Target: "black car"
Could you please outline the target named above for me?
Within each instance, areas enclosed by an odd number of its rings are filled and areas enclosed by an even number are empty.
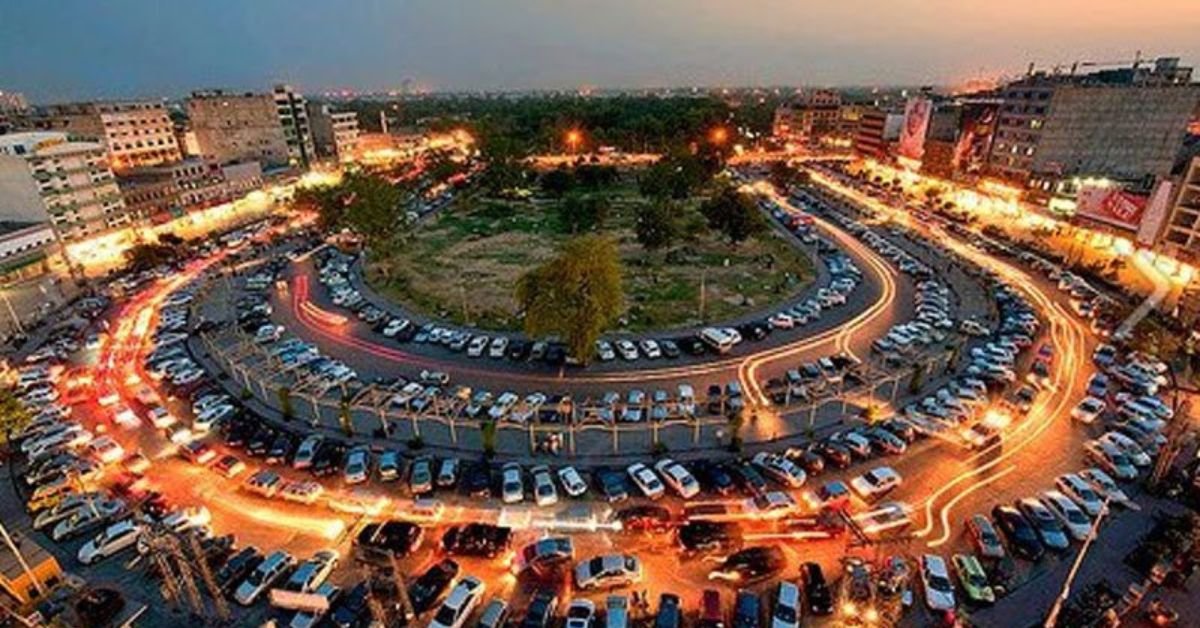
[[[736,546],[740,541],[735,528],[732,524],[720,522],[700,521],[695,521],[680,526],[677,531],[678,540],[685,553],[696,553],[728,549]]]
[[[409,585],[408,594],[410,602],[415,613],[420,614],[432,609],[439,601],[459,572],[459,565],[451,559],[444,559],[430,568]]]
[[[334,474],[340,466],[346,451],[346,445],[342,443],[334,441],[325,441],[318,448],[309,471],[317,477],[322,477]]]
[[[813,476],[818,475],[824,470],[825,464],[825,459],[811,448],[808,448],[796,451],[789,451],[787,457],[803,468],[808,475]]]
[[[918,433],[912,424],[894,418],[884,421],[881,425],[882,428],[887,430],[903,440],[907,443],[914,443],[918,436]]]
[[[260,457],[265,455],[278,436],[277,432],[273,429],[266,426],[262,426],[255,432],[254,436],[248,439],[246,449],[248,454],[255,457]]]
[[[680,338],[675,341],[682,350],[692,356],[698,356],[702,355],[707,351],[707,347],[702,340],[695,336],[689,336]]]
[[[565,364],[567,359],[567,351],[564,345],[555,343],[549,346],[544,357],[544,361],[551,366],[561,366]]]
[[[389,521],[381,523],[369,523],[356,536],[353,544],[356,558],[365,562],[382,562],[389,565],[392,557],[401,557],[409,555],[419,546],[424,534],[422,528],[414,523],[403,521]]]
[[[664,507],[653,505],[638,505],[619,510],[614,517],[622,523],[622,531],[629,532],[651,532],[660,533],[670,529],[673,519],[671,512]]]
[[[463,491],[470,496],[480,498],[486,498],[490,495],[491,487],[491,474],[486,464],[476,462],[466,464],[462,472],[462,478],[460,484]]]
[[[282,433],[274,439],[266,455],[266,464],[281,464],[290,460],[297,443],[295,437],[287,433]]]
[[[1039,560],[1043,555],[1045,550],[1035,528],[1015,507],[999,505],[992,509],[992,516],[998,529],[1005,535],[1016,554],[1031,561]]]
[[[659,601],[658,612],[655,618],[654,628],[681,628],[683,624],[681,605],[681,599],[676,595],[669,593],[661,593]]]
[[[743,589],[737,592],[734,607],[734,614],[731,628],[760,628],[762,624],[762,606],[760,598],[751,591]]]
[[[766,338],[769,334],[772,328],[767,324],[760,322],[751,322],[736,327],[736,329],[743,338],[747,340],[758,341]]]
[[[624,474],[611,469],[600,469],[595,474],[597,484],[600,491],[608,502],[617,502],[625,500],[629,496]]]
[[[230,594],[241,581],[263,561],[264,557],[256,548],[251,546],[242,549],[229,559],[218,571],[215,576],[218,585],[224,593]]]
[[[236,418],[221,425],[225,432],[224,440],[226,445],[231,448],[241,448],[246,446],[248,440],[254,437],[257,432],[258,428],[255,422],[251,419],[247,417]]]
[[[328,616],[331,624],[337,628],[350,628],[357,625],[369,614],[368,599],[369,590],[366,582],[360,582],[349,591],[338,599],[330,608]]]
[[[757,494],[767,490],[767,482],[750,461],[742,460],[730,467],[734,474],[735,481],[746,491]]]
[[[509,343],[506,354],[509,360],[516,361],[524,361],[529,358],[530,344],[527,340],[514,339]]]
[[[451,555],[480,556],[490,558],[494,558],[511,547],[512,535],[512,528],[482,523],[471,523],[461,526],[451,526],[444,534],[442,538],[442,548]]]
[[[850,451],[840,444],[829,442],[822,442],[816,450],[831,466],[840,469],[844,469],[849,467],[853,460]]]
[[[705,490],[721,495],[727,495],[735,491],[737,487],[733,473],[726,465],[702,460],[692,465],[692,472]]]
[[[833,613],[833,601],[831,592],[820,565],[813,562],[807,562],[802,565],[800,570],[801,582],[804,591],[804,595],[809,613],[816,615],[828,615]]]
[[[720,566],[710,572],[709,579],[723,579],[735,582],[754,582],[774,575],[782,571],[786,564],[786,560],[781,548],[774,546],[756,546],[743,549],[727,556]]]
[[[668,358],[678,358],[681,354],[680,348],[674,340],[665,339],[658,342],[664,356]]]
[[[559,601],[557,596],[552,591],[540,590],[534,595],[519,628],[548,628],[553,622]]]

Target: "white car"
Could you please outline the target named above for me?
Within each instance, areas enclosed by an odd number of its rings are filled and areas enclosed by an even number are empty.
[[[164,407],[160,406],[154,406],[147,411],[147,416],[152,425],[158,429],[166,429],[171,427],[177,423],[177,419],[171,412]]]
[[[481,357],[487,348],[490,341],[488,336],[481,335],[473,337],[467,348],[467,355],[470,357]]]
[[[558,477],[566,493],[572,497],[582,497],[587,491],[587,484],[583,481],[582,477],[576,469],[572,466],[567,466],[558,470]]]
[[[461,628],[477,606],[481,603],[486,586],[480,579],[473,576],[464,578],[453,588],[428,624],[428,628]]]
[[[498,336],[492,340],[489,346],[488,352],[489,358],[502,358],[505,356],[509,342],[508,338],[502,336]]]
[[[644,339],[639,342],[639,348],[644,356],[649,359],[656,359],[662,357],[662,352],[658,343],[652,339]]]
[[[1102,400],[1095,397],[1088,396],[1079,402],[1071,412],[1071,416],[1075,419],[1086,424],[1091,424],[1102,414],[1106,407],[1106,403]]]
[[[1078,475],[1090,484],[1097,492],[1115,502],[1128,505],[1132,502],[1128,496],[1116,483],[1109,475],[1100,469],[1094,467],[1081,470]]]
[[[795,318],[785,313],[781,312],[773,315],[768,319],[768,324],[777,329],[790,329],[794,327],[796,323]]]
[[[935,611],[952,611],[956,606],[954,589],[945,560],[940,555],[926,554],[921,557],[920,566],[921,576],[925,591],[926,604],[929,609]]]
[[[296,469],[305,469],[312,466],[316,452],[323,441],[323,436],[314,434],[309,436],[303,440],[297,449],[293,459],[292,466]]]
[[[1121,480],[1132,480],[1136,478],[1138,473],[1136,466],[1118,447],[1110,442],[1099,440],[1091,440],[1084,444],[1085,457],[1095,463],[1107,472],[1112,474]]]
[[[763,470],[769,476],[789,488],[799,488],[806,482],[806,472],[789,459],[783,456],[766,452],[760,452],[753,457],[752,462]]]
[[[235,601],[244,606],[250,606],[279,578],[295,564],[295,559],[288,552],[277,550],[265,558],[236,588],[234,594]]]
[[[662,482],[652,470],[644,464],[639,462],[628,467],[627,472],[630,477],[646,497],[655,500],[661,498],[664,493],[664,488]]]
[[[1059,491],[1070,498],[1091,517],[1097,517],[1103,509],[1103,498],[1090,483],[1075,473],[1068,473],[1059,476],[1056,480],[1056,486]]]
[[[524,489],[520,464],[513,462],[504,464],[502,471],[502,499],[504,503],[518,503],[524,500]]]
[[[184,445],[196,439],[196,435],[189,427],[179,426],[172,429],[167,432],[167,437],[170,442],[176,445]]]
[[[601,361],[610,361],[616,358],[616,354],[612,345],[610,342],[602,340],[598,340],[595,345],[597,358]]]
[[[1146,453],[1142,447],[1136,442],[1124,434],[1117,432],[1108,432],[1100,437],[1100,441],[1110,443],[1116,447],[1130,459],[1136,467],[1148,467],[1153,461],[1150,455]]]
[[[89,565],[135,545],[142,531],[142,527],[129,518],[111,525],[79,549],[77,557],[82,564]]]
[[[596,618],[596,604],[590,600],[584,599],[576,599],[571,602],[566,612],[564,628],[592,628]]]
[[[589,589],[603,587],[625,586],[639,582],[642,578],[642,566],[638,558],[631,555],[619,554],[597,556],[577,564],[574,571],[575,581],[576,586],[581,589]]]
[[[626,340],[618,340],[615,344],[617,351],[623,359],[631,361],[638,359],[638,351],[636,346],[632,341]]]
[[[655,468],[662,478],[663,482],[684,499],[690,499],[700,492],[699,484],[693,475],[681,464],[668,458],[655,463]]]
[[[544,465],[539,465],[532,468],[530,472],[533,479],[533,489],[536,502],[538,506],[548,506],[556,504],[558,500],[557,490],[548,466]]]
[[[343,479],[346,484],[357,484],[365,482],[368,478],[369,470],[369,452],[366,446],[361,446],[351,449],[346,455],[343,473]]]
[[[166,515],[161,522],[165,528],[175,533],[204,528],[211,523],[211,514],[206,506],[200,505],[177,510]]]
[[[901,477],[892,467],[882,466],[854,478],[850,482],[851,488],[862,498],[867,501],[872,501],[879,498],[899,486],[903,482]]]
[[[1083,542],[1089,534],[1092,526],[1092,521],[1077,504],[1064,494],[1056,490],[1042,492],[1041,497],[1042,502],[1056,517],[1074,540]]]
[[[292,591],[302,593],[312,593],[322,584],[326,581],[338,564],[340,559],[340,553],[335,550],[323,550],[314,554],[312,558],[299,565],[289,578],[283,588]]]
[[[234,414],[235,409],[232,405],[226,404],[211,406],[194,417],[192,424],[192,432],[199,434],[206,434],[223,421]]]

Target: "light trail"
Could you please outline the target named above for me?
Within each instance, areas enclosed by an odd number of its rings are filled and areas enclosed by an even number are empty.
[[[949,540],[952,535],[949,517],[954,506],[960,501],[979,489],[1006,476],[1018,467],[1011,465],[988,477],[965,488],[944,505],[939,514],[943,533],[941,537],[927,543],[928,547],[932,548],[939,547]]]
[[[1005,278],[1009,284],[1023,292],[1039,307],[1051,327],[1050,337],[1056,353],[1051,387],[1062,394],[1042,395],[1030,410],[1027,417],[1040,417],[1040,421],[1027,419],[1019,424],[1004,441],[963,460],[961,464],[971,464],[1002,449],[999,455],[973,469],[968,470],[952,478],[921,502],[926,524],[914,536],[923,537],[931,533],[936,524],[933,511],[938,500],[965,482],[978,476],[974,483],[960,487],[950,496],[953,504],[963,496],[992,481],[995,476],[989,472],[1018,454],[1035,441],[1076,401],[1078,385],[1077,373],[1081,367],[1081,354],[1085,345],[1085,336],[1081,325],[1069,316],[1064,309],[1038,288],[1030,276],[1014,266],[982,253],[942,233],[941,242],[956,252]],[[910,227],[918,227],[907,213],[892,207],[816,171],[811,171],[813,180],[863,205],[885,214]],[[1056,399],[1052,406],[1048,396]],[[1024,436],[1018,440],[1013,436]]]

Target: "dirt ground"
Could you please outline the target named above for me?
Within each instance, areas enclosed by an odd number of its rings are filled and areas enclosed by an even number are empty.
[[[465,197],[416,229],[408,243],[390,260],[374,262],[368,270],[368,280],[386,295],[418,311],[460,324],[495,330],[514,330],[521,326],[512,292],[520,275],[553,256],[559,244],[571,236],[559,223],[554,199],[517,202]],[[617,239],[620,250],[627,306],[619,329],[633,331],[687,327],[711,321],[727,320],[779,302],[800,291],[814,277],[810,259],[773,231],[734,247],[703,228],[666,251],[648,252],[635,242],[633,227],[638,204],[645,202],[631,189],[618,189],[611,198],[612,208],[601,230]],[[694,204],[681,210],[695,216]],[[706,294],[701,314],[701,286]],[[391,268],[386,274],[380,267],[385,263]]]

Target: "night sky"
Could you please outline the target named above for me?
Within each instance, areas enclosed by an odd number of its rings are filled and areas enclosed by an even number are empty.
[[[261,90],[274,81],[289,81],[307,93],[344,88],[366,90],[395,89],[405,85],[437,90],[663,86],[956,84],[972,76],[1020,73],[1031,60],[1046,65],[1083,60],[1130,60],[1139,48],[1148,56],[1175,54],[1190,63],[1200,62],[1200,0],[525,0],[0,0],[0,90],[22,90],[35,102],[96,97],[179,96],[202,86]]]

